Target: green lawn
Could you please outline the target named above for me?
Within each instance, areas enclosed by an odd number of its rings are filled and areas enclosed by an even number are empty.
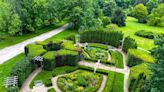
[[[129,36],[130,36],[136,40],[139,46],[140,47],[145,49],[148,50],[152,49],[154,46],[154,41],[150,39],[139,37],[135,35],[134,35],[136,31],[142,30],[149,31],[156,33],[164,33],[164,27],[158,27],[150,26],[146,24],[139,23],[136,21],[138,20],[132,17],[127,17],[126,24],[126,26],[124,27],[120,27],[120,28],[124,34],[124,37]]]
[[[11,36],[6,36],[6,39],[2,41],[0,41],[0,49],[2,49],[8,46],[10,46],[21,42],[29,39],[37,36],[44,33],[49,31],[60,27],[65,24],[67,23],[64,21],[63,21],[58,24],[52,26],[46,27],[42,29],[38,30],[34,33],[30,33],[24,34],[21,36],[15,36],[9,37]],[[0,35],[2,35],[1,32]]]
[[[24,53],[21,54],[13,58],[2,64],[0,64],[0,92],[6,92],[5,88],[3,86],[3,82],[6,77],[8,77],[11,69],[14,65],[14,64],[18,62],[22,59],[24,58]]]
[[[117,57],[116,55],[117,58],[116,67],[119,68],[124,68],[123,59],[123,57],[121,53],[120,52],[116,52]]]
[[[115,75],[113,87],[112,92],[124,92],[124,74],[119,73],[115,73]]]

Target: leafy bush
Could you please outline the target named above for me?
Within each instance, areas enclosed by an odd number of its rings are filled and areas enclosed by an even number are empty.
[[[43,55],[46,51],[43,47],[42,45],[41,45],[30,44],[26,46],[25,49],[25,55],[30,57],[33,58],[33,57]]]
[[[128,66],[132,67],[133,66],[140,64],[144,62],[150,63],[154,63],[154,60],[152,56],[147,53],[144,52],[140,50],[134,49],[129,49],[127,58],[127,62]]]
[[[62,41],[56,42],[54,42],[50,41],[47,45],[44,45],[44,48],[48,51],[55,51],[61,49],[61,45]]]
[[[19,62],[15,64],[13,68],[12,68],[10,72],[10,76],[18,76],[18,85],[20,88],[26,79],[31,73],[34,69],[34,65],[27,59],[29,58],[25,58],[23,59]]]
[[[50,88],[49,90],[48,88],[48,92],[56,92],[54,88]]]
[[[7,92],[19,92],[19,88],[17,87],[8,87],[7,90]]]
[[[137,31],[135,34],[135,35],[146,38],[150,39],[154,39],[154,33],[152,32],[147,32],[143,30],[139,30],[141,31]]]
[[[48,80],[44,82],[46,87],[48,87],[52,86],[52,83],[51,78],[49,79]]]
[[[129,49],[136,49],[137,48],[137,44],[135,40],[132,38],[128,36],[128,37],[125,38],[123,44],[123,51],[128,52]]]
[[[121,39],[122,41],[123,35],[120,31],[105,31],[101,30],[103,31],[85,31],[81,33],[80,34],[80,42],[87,42],[100,43],[104,43],[117,47],[119,47],[120,41]]]

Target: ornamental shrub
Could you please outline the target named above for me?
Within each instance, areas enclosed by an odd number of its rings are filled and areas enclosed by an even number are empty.
[[[154,33],[152,32],[147,32],[143,30],[142,30],[135,32],[135,35],[146,38],[150,39],[154,39]]]
[[[26,79],[31,73],[34,69],[34,65],[30,62],[28,58],[25,58],[23,59],[14,65],[14,66],[11,70],[10,72],[10,76],[18,76],[18,86],[21,87]]]
[[[97,43],[101,43],[105,44],[103,43],[111,45],[115,47],[119,47],[120,41],[121,40],[123,39],[123,34],[119,31],[105,31],[101,30],[103,31],[85,31],[80,33],[80,42],[90,42]]]
[[[140,64],[144,62],[150,63],[154,63],[154,60],[152,56],[147,53],[140,50],[134,49],[129,49],[127,57],[127,63],[129,67],[130,67]]]
[[[62,41],[58,42],[53,42],[51,41],[46,45],[43,47],[48,51],[55,51],[61,49],[61,45]]]
[[[123,51],[128,52],[129,49],[136,49],[137,48],[137,44],[135,40],[132,38],[128,36],[128,37],[125,38],[123,44]]]

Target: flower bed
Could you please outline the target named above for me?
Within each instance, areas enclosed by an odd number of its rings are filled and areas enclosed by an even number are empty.
[[[58,85],[60,89],[64,92],[96,92],[99,88],[103,79],[103,76],[99,74],[86,71],[82,70],[78,70],[80,71],[77,71],[73,73],[69,74],[65,76],[59,77],[58,81],[57,82]]]

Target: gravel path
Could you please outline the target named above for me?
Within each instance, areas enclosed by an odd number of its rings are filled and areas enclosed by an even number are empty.
[[[97,92],[103,92],[103,90],[105,87],[107,80],[107,76],[105,75],[103,75],[103,80],[101,85]]]
[[[34,79],[36,75],[41,72],[42,69],[40,68],[32,72],[26,80],[21,88],[20,92],[31,92],[31,89],[29,87],[30,84],[33,79],[33,77]]]
[[[68,24],[64,25],[64,26],[59,28],[46,33],[42,34],[38,36],[22,42],[12,46],[10,46],[0,50],[0,64],[1,64],[10,59],[16,56],[24,51],[24,47],[28,44],[32,43],[36,41],[42,41],[47,39],[63,31],[67,28],[68,28]]]

